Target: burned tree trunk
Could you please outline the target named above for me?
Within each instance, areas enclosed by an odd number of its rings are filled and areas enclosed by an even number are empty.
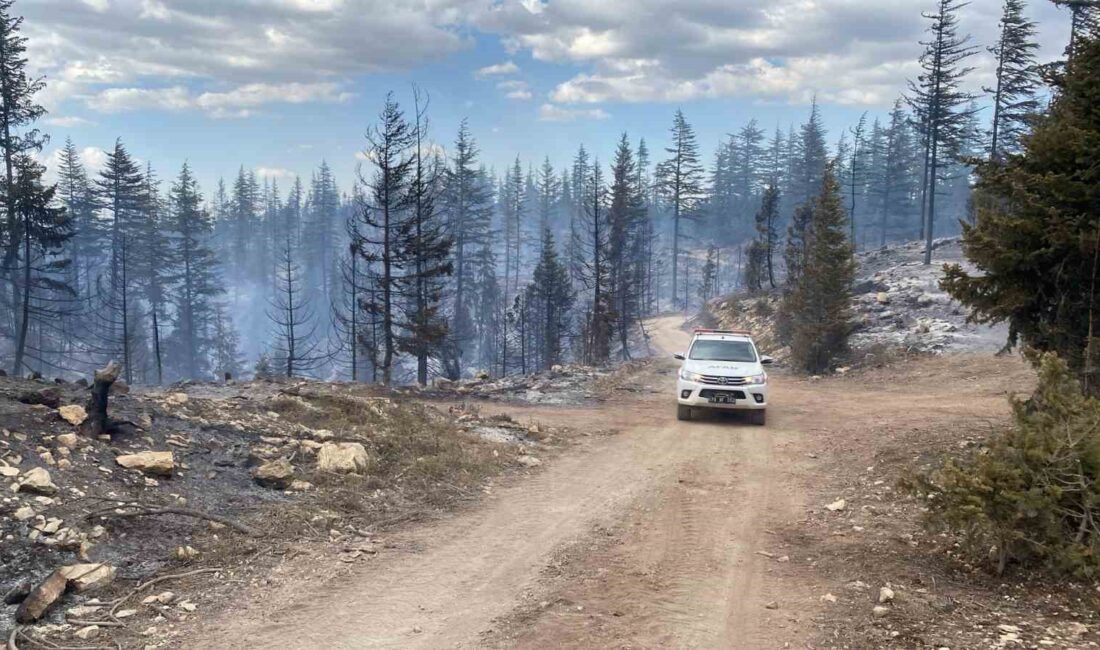
[[[85,433],[91,436],[97,436],[109,432],[112,427],[112,423],[108,416],[108,402],[111,388],[119,376],[121,368],[117,362],[111,361],[103,368],[96,371],[87,408],[88,417],[83,426]]]

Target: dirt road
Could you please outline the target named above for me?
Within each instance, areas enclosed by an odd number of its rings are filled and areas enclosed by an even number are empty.
[[[817,585],[787,575],[781,581],[774,574],[776,559],[760,551],[771,546],[772,527],[796,521],[805,511],[810,493],[807,436],[824,428],[843,431],[857,408],[864,432],[897,415],[899,395],[931,416],[963,408],[974,399],[939,381],[928,383],[927,395],[910,387],[854,382],[845,387],[849,400],[840,401],[814,382],[774,377],[768,427],[757,427],[736,416],[678,423],[670,391],[676,365],[671,359],[653,365],[637,379],[647,389],[592,408],[506,407],[512,414],[583,429],[615,427],[620,433],[595,440],[582,452],[566,453],[532,477],[498,490],[473,511],[403,533],[395,546],[341,581],[301,585],[296,594],[225,615],[188,647],[311,649],[317,648],[588,647],[757,648],[796,647],[808,634],[797,617],[811,617],[820,606]],[[676,317],[652,323],[653,341],[667,353],[681,350],[688,340]],[[981,399],[997,412],[1003,410],[1003,398],[991,393]]]
[[[776,430],[784,427],[781,416],[765,429],[732,419],[687,423],[676,422],[668,388],[675,363],[658,363],[653,376],[639,378],[661,389],[591,409],[523,408],[519,415],[580,427],[615,427],[621,434],[598,441],[590,452],[560,458],[535,477],[499,491],[477,511],[412,532],[408,544],[422,550],[384,557],[364,568],[355,580],[338,585],[317,585],[264,617],[229,618],[210,630],[205,647],[240,648],[418,648],[473,647],[516,640],[529,648],[592,644],[592,637],[569,639],[573,626],[539,632],[536,638],[522,640],[526,608],[536,605],[548,568],[583,547],[596,531],[624,524],[638,529],[642,539],[636,561],[650,577],[607,597],[621,600],[620,610],[636,610],[643,619],[639,640],[678,647],[728,647],[756,638],[755,615],[761,609],[762,558],[755,554],[764,518],[791,506],[798,498],[779,489],[773,443]],[[687,341],[677,318],[666,318],[653,323],[654,343],[665,351],[679,351]]]

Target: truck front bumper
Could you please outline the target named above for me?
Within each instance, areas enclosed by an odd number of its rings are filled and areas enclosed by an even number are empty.
[[[677,400],[680,405],[705,408],[744,410],[759,410],[766,409],[768,388],[767,384],[760,384],[737,386],[706,384],[678,379],[677,384]]]

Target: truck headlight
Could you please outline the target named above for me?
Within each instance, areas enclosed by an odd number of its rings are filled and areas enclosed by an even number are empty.
[[[767,375],[762,373],[762,374],[751,376],[747,378],[749,384],[754,385],[759,385],[767,383]]]
[[[699,382],[701,379],[702,375],[681,369],[679,373],[679,378],[686,381]]]

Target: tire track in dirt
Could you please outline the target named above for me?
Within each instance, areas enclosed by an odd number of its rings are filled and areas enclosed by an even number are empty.
[[[508,624],[510,614],[548,589],[544,573],[562,555],[591,543],[594,528],[626,524],[634,526],[634,554],[619,558],[610,573],[615,589],[587,595],[611,608],[628,608],[637,614],[631,637],[641,644],[680,647],[740,647],[737,640],[750,638],[758,609],[761,564],[754,553],[763,515],[774,508],[770,430],[726,418],[688,423],[676,422],[672,392],[624,399],[594,409],[508,408],[513,413],[571,426],[617,427],[621,434],[594,442],[588,451],[562,456],[533,477],[502,489],[474,511],[409,531],[390,541],[409,551],[386,552],[339,583],[302,585],[299,595],[288,602],[271,603],[265,610],[226,616],[188,647],[309,649],[478,647],[507,641],[507,647],[588,647],[604,645],[600,637],[575,638],[575,628],[530,616],[522,626]],[[652,330],[657,346],[669,352],[682,346],[687,335],[678,330],[678,318],[658,320]]]

